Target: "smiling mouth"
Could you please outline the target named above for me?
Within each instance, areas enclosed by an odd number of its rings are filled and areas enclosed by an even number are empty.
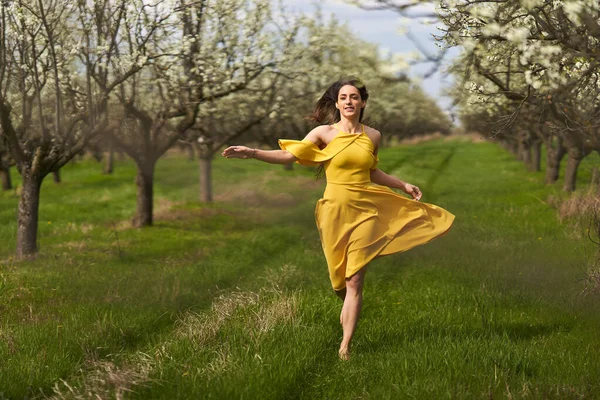
[[[345,107],[344,109],[348,111],[356,109],[353,107]]]

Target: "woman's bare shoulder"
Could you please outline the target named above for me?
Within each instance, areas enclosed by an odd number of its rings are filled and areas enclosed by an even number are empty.
[[[369,137],[372,141],[376,149],[377,149],[381,140],[381,133],[376,129],[365,125],[365,132]]]
[[[322,143],[328,143],[329,139],[332,132],[335,132],[335,128],[330,125],[319,125],[310,131],[305,138],[309,140],[318,145]]]
[[[334,126],[330,125],[320,125],[316,127],[310,132],[316,132],[320,134],[328,134],[332,132],[332,131],[336,131],[336,129]]]
[[[369,126],[365,125],[365,133],[366,133],[370,136],[376,137],[379,138],[381,137],[381,132],[376,129]]]

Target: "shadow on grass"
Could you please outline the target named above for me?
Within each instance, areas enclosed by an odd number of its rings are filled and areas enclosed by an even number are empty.
[[[490,325],[485,327],[451,326],[450,325],[433,327],[416,324],[401,330],[389,330],[374,332],[363,340],[361,352],[368,353],[384,353],[388,351],[397,349],[399,344],[406,345],[425,341],[446,340],[454,342],[469,341],[489,342],[504,338],[512,342],[525,342],[536,338],[550,336],[558,332],[569,332],[574,328],[570,324],[560,323],[540,323],[530,324],[523,322],[507,322]]]

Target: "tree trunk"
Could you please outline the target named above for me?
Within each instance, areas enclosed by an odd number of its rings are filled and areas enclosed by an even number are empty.
[[[57,170],[52,172],[53,177],[53,181],[58,184],[59,183],[61,183],[60,170]]]
[[[290,163],[284,164],[284,170],[288,171],[292,171],[294,168],[294,162]]]
[[[92,157],[98,162],[100,162],[102,159],[102,152],[99,148],[95,147],[91,152]]]
[[[594,167],[592,171],[592,175],[590,185],[590,189],[597,192],[600,190],[600,170],[598,167]]]
[[[563,190],[570,192],[574,191],[576,187],[576,183],[577,171],[581,161],[584,156],[583,152],[575,148],[571,148],[573,149],[569,149],[569,155],[565,172]]]
[[[194,146],[191,144],[187,144],[186,147],[188,158],[189,161],[194,161],[195,157]]]
[[[112,145],[107,154],[106,161],[103,171],[103,174],[107,174],[112,175],[114,171],[114,151],[112,147]]]
[[[20,197],[18,208],[17,246],[16,252],[18,258],[24,258],[32,255],[37,252],[37,241],[38,219],[40,193],[41,185],[43,178],[25,173],[22,176],[22,191]]]
[[[206,157],[200,154],[199,159],[200,185],[200,201],[207,203],[212,203],[212,157],[210,156]]]
[[[523,141],[519,141],[517,158],[521,161],[523,161],[525,165],[529,168],[531,163],[531,153],[529,143]]]
[[[553,148],[551,141],[547,142],[546,145],[547,152],[546,173],[545,184],[553,184],[559,179],[560,164],[562,160],[566,153],[566,148],[563,146],[561,137],[557,139],[557,145]]]
[[[137,227],[151,226],[153,223],[153,178],[155,166],[155,162],[150,161],[145,165],[140,166],[138,163],[138,170],[136,178],[137,194],[137,208],[136,215],[133,221],[133,225]]]
[[[6,167],[6,168],[0,166],[0,181],[2,185],[2,189],[5,191],[13,189],[12,188],[12,183],[10,173],[10,167]]]
[[[517,143],[513,142],[508,142],[508,148],[509,152],[510,152],[518,158],[519,156],[519,147]]]
[[[538,140],[533,143],[533,144],[531,148],[531,153],[530,169],[537,172],[541,171],[541,150],[542,142]]]

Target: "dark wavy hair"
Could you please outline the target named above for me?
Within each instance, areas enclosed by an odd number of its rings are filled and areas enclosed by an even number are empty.
[[[318,101],[309,119],[320,124],[326,124],[330,125],[338,122],[341,120],[340,111],[335,106],[341,88],[346,85],[351,85],[358,89],[362,101],[367,101],[369,94],[363,82],[356,78],[350,78],[348,79],[341,79],[333,83],[329,87]],[[364,108],[362,108],[359,117],[359,122],[363,122]]]

